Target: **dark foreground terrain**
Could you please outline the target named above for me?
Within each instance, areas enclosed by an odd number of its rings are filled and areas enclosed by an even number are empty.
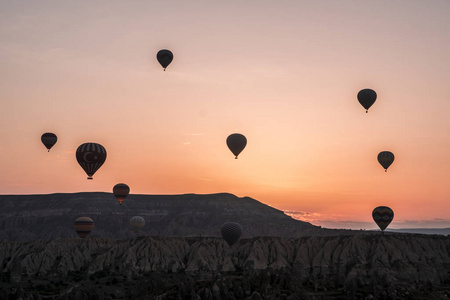
[[[438,236],[388,234],[383,235],[352,235],[292,238],[260,237],[241,240],[231,248],[221,238],[141,237],[123,240],[93,238],[81,239],[75,238],[26,242],[13,242],[4,240],[0,242],[0,260],[1,266],[0,299],[258,299],[448,299],[450,295],[450,237]]]

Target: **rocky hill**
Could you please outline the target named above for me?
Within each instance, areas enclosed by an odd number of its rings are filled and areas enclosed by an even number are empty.
[[[276,209],[248,197],[240,198],[227,193],[204,195],[189,194],[181,195],[130,195],[120,206],[112,193],[77,193],[38,195],[0,195],[0,239],[23,241],[76,237],[73,224],[76,218],[83,216],[87,216],[93,219],[96,225],[90,237],[125,239],[134,237],[134,233],[129,229],[129,220],[132,216],[141,215],[147,223],[140,234],[150,236],[219,236],[221,224],[230,221],[241,223],[244,230],[243,237],[266,236],[298,237],[306,235],[318,235],[327,234],[331,232],[305,222],[295,220]]]
[[[18,242],[0,241],[0,299],[230,299],[446,299],[450,294],[450,238],[445,236],[428,236],[399,234],[379,235],[304,237],[292,239],[269,237],[242,239],[231,248],[220,238],[139,237],[125,240],[90,238],[85,239],[73,238],[48,241]]]

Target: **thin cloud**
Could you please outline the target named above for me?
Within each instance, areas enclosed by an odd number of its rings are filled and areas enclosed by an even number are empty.
[[[205,178],[195,178],[199,180],[213,182],[214,180],[213,179]]]
[[[374,221],[362,221],[347,219],[349,216],[333,214],[323,214],[314,212],[298,211],[284,211],[285,214],[297,220],[312,223],[310,224],[321,226],[325,228],[342,229],[355,229],[353,230],[365,229],[369,230],[378,228]],[[395,220],[390,224],[389,228],[446,228],[450,227],[450,219],[438,218],[432,218],[434,219],[414,220]]]
[[[439,228],[450,227],[450,219],[436,218],[432,219],[418,220],[403,220],[393,221],[391,227],[396,226],[394,227],[405,228]]]
[[[314,212],[296,211],[284,211],[285,214],[295,219],[308,222],[327,221],[336,221],[345,216],[334,214],[323,214]]]

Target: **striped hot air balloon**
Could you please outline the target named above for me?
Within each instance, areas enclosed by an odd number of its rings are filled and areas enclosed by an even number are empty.
[[[101,145],[97,143],[85,143],[80,145],[76,151],[76,158],[81,167],[82,167],[88,176],[88,179],[93,179],[92,177],[97,170],[102,166],[106,159],[107,154],[105,148]]]
[[[87,217],[81,217],[77,219],[76,219],[74,223],[74,226],[77,233],[81,238],[86,238],[92,231],[94,227],[94,222],[91,218]]]
[[[135,216],[130,219],[129,224],[131,228],[136,234],[137,235],[142,227],[145,225],[145,219],[139,216]]]
[[[374,209],[372,213],[373,219],[383,232],[392,221],[394,216],[394,214],[391,208],[384,206],[379,206]]]
[[[121,205],[123,201],[129,194],[130,190],[129,186],[123,183],[117,183],[113,188],[113,193],[114,195],[117,199],[120,205]]]
[[[221,234],[224,240],[231,246],[237,242],[240,238],[242,234],[242,228],[240,224],[238,223],[232,222],[228,222],[224,224],[223,225],[221,229]]]

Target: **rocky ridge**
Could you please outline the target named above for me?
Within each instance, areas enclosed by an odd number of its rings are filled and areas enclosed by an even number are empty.
[[[0,262],[4,281],[0,286],[3,293],[2,298],[14,293],[21,293],[23,299],[34,299],[43,295],[42,290],[46,291],[47,299],[109,299],[113,298],[142,299],[311,299],[353,299],[362,297],[368,299],[418,299],[414,295],[427,295],[433,300],[450,294],[450,238],[443,236],[431,236],[390,234],[386,235],[356,235],[325,237],[304,237],[292,239],[273,237],[259,237],[240,240],[234,247],[229,247],[222,239],[213,237],[197,238],[140,237],[124,240],[91,238],[83,239],[74,238],[49,241],[15,242],[3,240],[0,244]]]
[[[103,193],[97,192],[39,195],[0,195],[0,239],[23,241],[76,237],[73,223],[79,216],[89,216],[95,221],[95,227],[90,236],[104,238],[125,239],[134,237],[134,233],[129,229],[129,219],[137,215],[142,216],[147,223],[142,229],[142,234],[152,236],[220,236],[220,228],[223,223],[231,221],[240,223],[244,229],[243,237],[249,237],[266,235],[271,236],[298,237],[306,235],[319,235],[326,234],[330,232],[315,225],[293,219],[276,209],[248,197],[239,197],[226,193],[203,195],[190,194],[180,195],[129,195],[120,206],[112,193]]]

